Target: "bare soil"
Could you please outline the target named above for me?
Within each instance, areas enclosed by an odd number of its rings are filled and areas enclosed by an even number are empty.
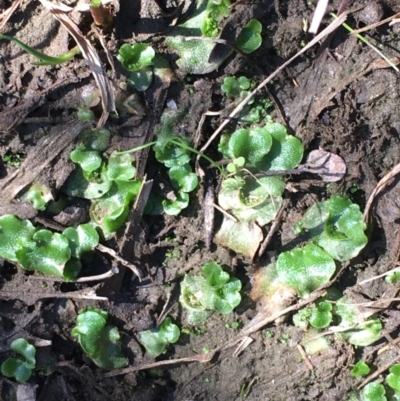
[[[133,216],[127,229],[121,229],[113,240],[103,243],[139,268],[143,276],[142,282],[110,255],[98,252],[84,269],[85,275],[102,274],[117,265],[120,273],[107,280],[85,283],[65,283],[31,275],[6,261],[0,263],[0,360],[8,358],[10,344],[14,338],[24,337],[37,345],[37,370],[28,383],[34,390],[37,400],[192,401],[272,400],[277,401],[305,400],[342,401],[360,383],[348,373],[355,361],[364,358],[377,369],[398,357],[393,348],[378,355],[377,350],[388,341],[384,338],[371,346],[357,349],[332,337],[330,351],[304,358],[298,350],[305,334],[293,325],[290,314],[284,322],[266,327],[252,336],[254,341],[238,356],[233,356],[234,347],[219,353],[208,363],[193,362],[140,370],[141,366],[154,362],[137,341],[137,333],[155,326],[160,314],[166,310],[181,327],[185,326],[184,314],[178,303],[180,279],[187,272],[198,272],[204,263],[214,260],[224,265],[243,282],[242,304],[230,315],[214,315],[198,328],[190,327],[157,361],[190,357],[224,345],[259,311],[260,306],[249,297],[252,276],[267,257],[286,249],[293,239],[292,228],[308,206],[333,194],[347,195],[363,209],[378,181],[400,162],[399,74],[382,61],[374,51],[340,28],[329,38],[300,57],[267,87],[276,105],[271,116],[303,141],[307,152],[320,148],[340,155],[346,163],[348,173],[340,182],[328,185],[315,176],[305,174],[287,178],[291,186],[284,195],[289,201],[263,260],[254,263],[214,244],[207,250],[203,219],[204,189],[202,185],[191,197],[191,205],[178,216]],[[259,19],[264,26],[262,47],[246,58],[238,54],[229,57],[219,70],[203,76],[183,76],[163,42],[175,18],[180,16],[178,1],[147,0],[135,1],[121,0],[115,7],[116,18],[113,27],[101,34],[106,47],[114,58],[121,43],[145,41],[167,57],[174,73],[170,85],[156,84],[138,96],[137,114],[121,112],[119,116],[110,118],[106,125],[113,135],[111,149],[127,149],[150,141],[168,98],[189,111],[179,133],[191,138],[197,146],[202,145],[223,120],[220,116],[207,117],[198,138],[196,131],[203,113],[225,109],[220,87],[226,75],[245,75],[259,82],[302,48],[313,37],[304,30],[305,21],[311,20],[317,2],[301,0],[260,1],[263,7],[249,8],[246,3],[237,5],[234,12],[239,20],[244,15]],[[22,164],[16,167],[0,161],[0,215],[11,213],[23,218],[30,218],[35,224],[57,229],[75,225],[88,220],[88,202],[81,199],[69,199],[63,211],[55,216],[16,201],[21,190],[35,179],[60,190],[74,167],[69,157],[80,132],[89,125],[75,119],[83,89],[96,83],[83,59],[79,57],[59,66],[38,67],[32,64],[32,58],[12,43],[0,40],[0,156],[19,154]],[[370,241],[359,256],[352,261],[335,284],[339,289],[357,292],[364,300],[376,300],[395,296],[397,290],[382,279],[357,287],[358,282],[379,275],[396,266],[400,252],[400,187],[396,178],[377,199],[368,233]],[[71,334],[79,310],[88,305],[106,309],[122,334],[124,351],[137,371],[109,377],[85,357]],[[10,35],[47,54],[59,55],[74,46],[65,30],[40,3],[25,1],[0,32]],[[394,64],[399,64],[400,26],[385,24],[365,34]],[[92,29],[90,15],[83,14],[76,17],[79,26],[94,44],[107,70],[111,69],[104,50]],[[397,338],[399,318],[398,303],[394,302],[379,314],[391,338]],[[139,160],[139,172],[151,179],[166,175],[150,153]],[[372,2],[352,1],[348,22],[354,28],[365,26],[365,5]],[[17,400],[16,384],[1,377],[0,400]],[[395,0],[381,0],[383,19],[400,11]],[[116,64],[115,81],[123,80],[125,72]],[[207,153],[219,160],[215,142]],[[341,1],[330,1],[330,10],[337,10]],[[3,0],[0,5],[7,9],[12,2]],[[153,188],[163,192],[163,180]]]

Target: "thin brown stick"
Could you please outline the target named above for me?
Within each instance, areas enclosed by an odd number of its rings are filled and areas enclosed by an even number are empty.
[[[38,298],[36,299],[57,298],[80,299],[103,301],[108,301],[108,298],[106,297],[97,296],[94,291],[90,291],[85,293],[79,292],[54,293],[31,293],[32,296],[36,296]],[[1,291],[0,297],[11,298],[15,297],[15,295],[21,294],[21,291]]]
[[[176,359],[172,360],[168,360],[160,361],[152,363],[129,367],[124,369],[117,370],[104,374],[104,377],[111,377],[119,375],[143,370],[156,368],[164,366],[170,366],[178,364],[195,362],[199,362],[204,363],[209,362],[213,359],[214,355],[211,351],[210,353],[206,354],[201,354],[185,358]]]
[[[0,21],[1,19],[0,26],[0,32],[15,11],[20,5],[22,1],[23,0],[15,0],[10,8],[9,8],[2,13],[0,15]]]
[[[219,204],[213,203],[214,208],[215,208],[223,214],[228,218],[235,222],[236,224],[238,221],[238,219],[236,217],[229,213],[218,205]]]
[[[390,22],[396,18],[400,16],[400,12],[398,13],[397,13],[392,16],[378,22],[364,27],[353,31],[350,33],[355,34],[356,34],[373,29],[377,27],[385,24]]]
[[[93,75],[101,93],[101,99],[103,110],[102,114],[97,124],[97,128],[101,128],[105,124],[110,112],[116,112],[114,92],[111,86],[111,84],[103,68],[99,57],[96,50],[89,41],[84,36],[77,25],[75,24],[67,14],[71,9],[70,7],[64,5],[53,3],[47,0],[39,0],[43,6],[51,12],[54,17],[58,20],[74,39],[80,48],[82,55],[85,59]]]
[[[399,336],[396,340],[395,338],[391,344],[387,344],[383,346],[383,347],[378,350],[377,355],[379,355],[385,352],[391,348],[391,345],[394,345],[399,343],[400,342],[400,338]]]
[[[128,267],[139,279],[140,282],[142,278],[142,277],[141,273],[135,265],[129,262],[125,259],[121,257],[112,249],[105,246],[101,244],[100,244],[95,248],[104,253],[108,253],[110,255],[126,267]]]
[[[308,356],[303,348],[300,344],[297,344],[297,348],[301,355],[303,359],[306,364],[308,369],[312,371],[314,368],[314,367]]]
[[[400,356],[395,357],[392,361],[380,368],[365,379],[357,388],[357,390],[359,390],[374,379],[382,374],[386,371],[396,363],[400,360]]]
[[[289,203],[289,199],[285,199],[282,204],[280,209],[277,214],[265,238],[258,252],[258,256],[259,258],[263,255],[273,236],[277,230],[281,221],[282,216],[284,211],[287,207]]]
[[[111,277],[118,273],[118,268],[111,268],[110,270],[104,273],[98,275],[81,277],[69,282],[73,282],[78,283],[94,281],[103,280]],[[37,276],[33,275],[34,276],[29,276],[29,280],[54,281],[53,282],[61,281],[63,282],[66,280],[62,277],[41,276]]]
[[[316,34],[318,31],[322,20],[325,14],[328,4],[329,0],[319,0],[315,9],[312,21],[309,30],[310,33]]]
[[[202,154],[224,128],[244,107],[261,89],[284,69],[300,56],[308,50],[325,37],[337,29],[346,19],[348,13],[343,13],[329,25],[308,44],[303,48],[294,56],[287,61],[271,74],[249,94],[246,98],[241,101],[238,105],[221,124],[217,129],[210,137],[206,144],[199,150]],[[199,155],[196,159],[199,160]]]
[[[396,266],[396,267],[386,272],[368,279],[366,279],[362,281],[357,283],[357,285],[363,285],[378,279],[381,278],[382,278],[394,272],[400,268],[399,266]]]
[[[395,165],[393,169],[380,180],[374,190],[370,196],[368,200],[365,208],[363,217],[364,223],[368,223],[370,210],[377,195],[384,189],[388,186],[393,178],[400,173],[400,164]]]

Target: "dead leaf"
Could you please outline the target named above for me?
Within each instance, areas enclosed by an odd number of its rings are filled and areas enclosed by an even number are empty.
[[[103,113],[97,125],[97,128],[101,128],[105,123],[111,111],[116,113],[114,93],[109,80],[103,68],[99,57],[96,51],[89,41],[85,38],[79,28],[66,13],[70,11],[70,7],[50,2],[46,0],[39,0],[43,6],[49,10],[52,14],[68,31],[78,45],[85,60],[86,60],[100,90],[103,110]]]
[[[306,164],[302,168],[314,173],[320,175],[324,182],[335,182],[341,180],[344,176],[346,172],[346,165],[343,159],[339,156],[335,154],[326,151],[322,149],[311,151],[307,159]]]
[[[215,243],[231,249],[238,253],[253,259],[258,249],[263,238],[262,229],[253,222],[249,223],[235,222],[224,216],[223,222],[219,230],[215,236],[214,241]]]

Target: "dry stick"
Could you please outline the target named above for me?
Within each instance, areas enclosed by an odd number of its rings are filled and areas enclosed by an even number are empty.
[[[308,369],[312,371],[314,368],[314,367],[308,356],[303,348],[300,344],[297,344],[297,348],[301,355],[308,368]]]
[[[395,357],[392,361],[380,368],[375,372],[366,378],[356,389],[359,390],[374,379],[379,376],[386,371],[392,367],[393,365],[394,364],[400,360],[400,356]]]
[[[379,181],[376,187],[370,196],[368,200],[365,208],[363,217],[364,223],[367,223],[369,218],[369,213],[376,196],[385,188],[389,185],[389,183],[394,177],[400,173],[400,164],[397,164],[394,168]]]
[[[52,14],[67,30],[77,43],[92,73],[101,93],[101,99],[103,111],[97,125],[97,129],[103,127],[108,117],[110,112],[116,112],[114,92],[111,86],[111,84],[102,66],[102,64],[96,50],[88,40],[83,35],[79,28],[66,13],[70,11],[71,8],[62,4],[51,3],[49,0],[39,0],[44,7],[49,10]]]
[[[93,292],[89,292],[85,294],[81,292],[68,292],[59,294],[59,293],[50,294],[42,293],[32,293],[32,295],[36,296],[40,299],[51,298],[61,298],[78,299],[82,299],[108,301],[108,297],[101,297],[96,295],[94,291]],[[16,294],[20,294],[20,291],[1,291],[0,296],[12,297]]]
[[[201,148],[200,152],[203,153],[223,129],[232,119],[232,118],[238,114],[249,101],[253,97],[257,94],[257,92],[261,89],[284,69],[296,59],[305,52],[312,47],[326,36],[337,29],[346,19],[348,13],[343,13],[329,25],[308,44],[303,48],[294,56],[287,61],[276,70],[270,75],[260,84],[241,102],[238,105],[232,112],[222,123],[218,128],[211,136],[204,146]],[[196,160],[199,161],[199,155]]]
[[[199,362],[205,363],[211,361],[214,355],[212,352],[208,354],[202,354],[194,356],[172,360],[166,360],[142,365],[134,366],[119,370],[117,370],[104,374],[103,377],[110,377],[142,370],[151,369],[163,366],[167,366],[172,365],[184,363]]]
[[[11,7],[6,10],[2,13],[0,15],[1,22],[0,23],[0,31],[8,21],[14,12],[19,6],[22,1],[23,0],[17,0],[15,1],[14,1]]]
[[[399,343],[400,341],[400,337],[397,337],[399,338],[393,340],[391,344],[387,344],[378,350],[377,355],[379,355],[385,352],[389,349],[390,349],[391,345],[394,345]]]
[[[285,199],[282,204],[280,209],[273,222],[258,252],[258,256],[259,258],[263,255],[273,236],[278,228],[284,211],[287,207],[289,203],[289,199]]]
[[[75,283],[79,283],[92,281],[103,280],[111,277],[118,273],[118,268],[114,267],[108,271],[104,273],[98,275],[90,276],[85,276],[68,282]],[[40,276],[29,276],[30,281],[31,280],[51,281],[58,282],[56,281],[61,281],[65,282],[65,279],[62,277]]]
[[[357,285],[363,285],[367,283],[371,282],[375,280],[386,276],[396,271],[397,270],[399,270],[399,266],[396,266],[396,267],[388,271],[377,276],[371,277],[373,278],[366,279],[362,281],[357,283]]]
[[[400,12],[399,12],[390,17],[387,18],[381,21],[367,26],[353,31],[352,34],[355,34],[370,30],[387,23],[390,22],[400,16]]]
[[[112,249],[105,246],[101,244],[98,244],[96,248],[100,251],[104,253],[108,253],[110,255],[126,267],[128,267],[139,279],[140,282],[142,278],[142,277],[141,273],[135,265],[129,262],[125,259],[121,257]]]
[[[309,30],[309,32],[315,34],[317,33],[322,20],[326,11],[328,4],[329,0],[319,0],[317,6],[316,6],[312,21]]]

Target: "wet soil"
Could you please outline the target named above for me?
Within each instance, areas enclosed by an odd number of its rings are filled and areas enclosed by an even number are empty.
[[[399,75],[370,48],[342,28],[301,56],[267,86],[275,104],[271,116],[304,142],[306,153],[319,148],[340,155],[346,163],[347,173],[343,180],[328,185],[315,176],[306,174],[288,177],[287,204],[265,256],[255,263],[213,243],[208,250],[204,221],[204,184],[191,197],[190,207],[176,217],[166,216],[131,215],[130,223],[104,244],[138,267],[143,277],[142,281],[110,255],[97,252],[84,268],[85,275],[101,274],[118,265],[120,272],[107,280],[84,283],[65,283],[29,274],[7,261],[0,261],[0,360],[8,358],[10,344],[14,338],[25,337],[37,346],[37,369],[27,385],[34,394],[29,400],[199,401],[264,400],[284,401],[317,400],[325,401],[343,400],[360,382],[350,376],[349,369],[362,357],[377,369],[398,357],[393,348],[378,355],[377,350],[388,341],[384,338],[371,346],[357,349],[332,337],[329,350],[317,355],[302,356],[298,346],[304,339],[304,332],[293,325],[290,314],[277,324],[270,324],[251,336],[253,341],[236,357],[233,348],[221,351],[206,363],[184,362],[156,368],[139,369],[153,362],[138,342],[138,333],[156,326],[159,316],[170,315],[184,331],[179,340],[156,360],[164,361],[201,355],[228,342],[260,311],[261,306],[250,298],[251,278],[266,258],[283,250],[293,241],[292,228],[307,207],[334,194],[348,196],[363,209],[378,181],[400,162]],[[201,128],[201,135],[195,134],[202,116],[207,110],[218,111],[227,108],[219,86],[227,75],[245,75],[259,83],[313,38],[305,30],[305,22],[311,20],[316,2],[301,0],[260,1],[261,8],[239,3],[234,10],[238,22],[246,16],[259,19],[263,25],[263,43],[260,49],[246,58],[238,54],[229,57],[218,70],[203,76],[186,76],[176,67],[174,55],[164,46],[164,39],[180,14],[179,1],[123,0],[114,3],[115,25],[101,34],[106,48],[114,57],[121,43],[146,41],[169,60],[173,73],[171,81],[153,84],[145,93],[138,94],[134,111],[121,110],[118,117],[111,116],[105,126],[114,134],[109,150],[128,149],[149,141],[168,100],[173,100],[178,108],[187,110],[187,116],[179,126],[179,131],[200,148],[222,121],[222,116],[208,116]],[[89,204],[81,199],[68,199],[64,209],[57,215],[37,211],[28,204],[15,200],[26,186],[36,180],[60,190],[74,167],[69,157],[79,133],[89,126],[75,119],[83,90],[95,82],[85,62],[79,57],[59,66],[38,67],[32,64],[32,58],[13,44],[0,41],[0,200],[0,213],[16,215],[55,230],[87,221]],[[396,289],[382,278],[359,287],[357,283],[390,270],[398,263],[400,251],[400,187],[395,179],[377,199],[368,231],[369,244],[349,265],[335,284],[341,290],[354,289],[368,301],[396,295]],[[180,280],[185,273],[199,271],[204,263],[215,260],[243,282],[242,303],[229,315],[214,315],[198,328],[189,327],[178,301]],[[124,351],[134,369],[130,372],[110,377],[85,357],[71,334],[78,311],[87,305],[105,309],[122,334]],[[39,2],[23,2],[1,31],[47,54],[62,54],[73,46],[67,32]],[[400,31],[397,25],[384,24],[365,35],[395,64],[399,64]],[[125,73],[119,64],[112,73],[105,51],[91,28],[90,15],[76,13],[75,20],[94,45],[117,87],[121,88]],[[165,191],[165,173],[155,162],[151,152],[138,159],[138,174],[154,181],[154,191]],[[398,304],[394,302],[379,315],[392,339],[397,337],[399,318]],[[364,26],[369,17],[363,8],[369,1],[354,1],[347,22],[354,28]],[[21,400],[13,381],[1,377],[0,399]],[[383,19],[400,11],[395,1],[381,1]],[[14,166],[4,161],[9,154],[19,157],[22,164]],[[218,160],[217,146],[215,142],[206,152]],[[330,10],[337,10],[341,1],[330,1]],[[9,7],[12,3],[5,0],[0,6]],[[322,23],[326,26],[331,20],[327,16]],[[216,225],[222,217],[217,214]]]

